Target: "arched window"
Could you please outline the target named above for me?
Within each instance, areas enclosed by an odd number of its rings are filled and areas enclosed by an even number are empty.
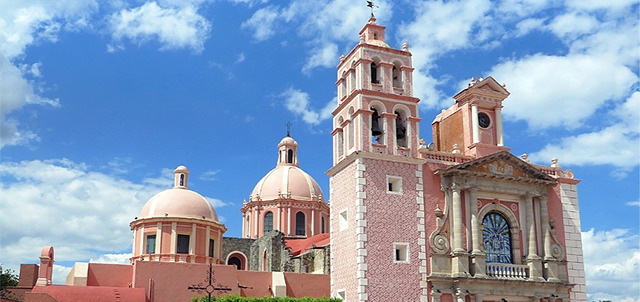
[[[266,248],[263,253],[262,262],[263,262],[262,265],[262,269],[263,271],[267,271],[267,253]]]
[[[506,218],[498,212],[490,212],[484,217],[482,222],[484,226],[483,233],[483,238],[484,250],[486,254],[486,263],[513,263],[512,256],[510,227]]]
[[[287,163],[293,163],[293,150],[289,149],[287,152]]]
[[[393,87],[396,88],[402,88],[402,74],[400,70],[400,69],[395,66],[392,69]]]
[[[269,211],[265,213],[264,218],[264,222],[263,220],[264,226],[264,234],[273,230],[273,213],[270,211]]]
[[[305,214],[302,212],[297,212],[296,217],[296,226],[295,230],[297,236],[304,236],[306,233],[306,223]]]
[[[371,116],[371,130],[372,142],[374,141],[379,144],[384,144],[384,137],[381,135],[384,133],[383,128],[383,121],[378,112],[376,108],[370,107],[372,108],[370,108],[373,112]]]
[[[326,232],[325,227],[325,219],[323,216],[321,219],[321,233],[325,233]]]
[[[180,174],[180,183],[179,181],[180,186],[184,186],[184,182],[185,176],[184,174]]]
[[[370,74],[371,78],[371,83],[379,84],[379,81],[377,73],[377,66],[373,61],[371,64]]]
[[[232,265],[236,266],[237,270],[243,270],[242,266],[242,262],[238,257],[234,256],[230,257],[227,263],[227,265]]]

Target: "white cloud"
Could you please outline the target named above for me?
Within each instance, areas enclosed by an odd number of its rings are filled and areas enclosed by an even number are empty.
[[[161,7],[155,2],[148,2],[141,6],[130,9],[123,9],[111,15],[109,20],[115,45],[110,45],[110,51],[123,48],[121,41],[127,39],[136,44],[141,44],[156,38],[162,45],[161,50],[189,48],[196,52],[201,52],[204,48],[204,42],[208,38],[211,27],[210,23],[197,12],[197,7],[188,3],[181,6]]]
[[[275,34],[274,23],[279,16],[278,8],[271,6],[257,10],[251,18],[243,22],[241,26],[244,29],[253,30],[253,38],[258,42],[266,40]]]
[[[623,301],[640,301],[638,294],[640,290],[640,249],[639,242],[640,236],[625,229],[615,229],[608,231],[598,231],[591,229],[586,232],[582,232],[582,240],[584,252],[584,259],[586,280],[589,293],[588,301],[600,300]]]
[[[511,106],[505,106],[504,115],[506,119],[526,121],[531,129],[542,129],[552,127],[563,127],[571,129],[581,127],[583,121],[610,100],[624,98],[629,92],[630,87],[636,83],[639,78],[629,69],[603,57],[597,57],[585,55],[553,56],[537,54],[527,57],[503,62],[493,67],[490,73],[496,80],[505,79],[507,87],[511,94],[507,102],[515,104]]]
[[[339,57],[337,45],[332,43],[328,43],[320,46],[311,50],[311,55],[303,67],[302,71],[305,73],[309,73],[313,69],[317,67],[331,67],[336,65],[335,58]]]
[[[611,112],[608,119],[615,121],[615,123],[600,130],[562,138],[560,142],[555,142],[547,145],[541,150],[530,155],[530,160],[540,162],[555,157],[559,158],[561,164],[578,165],[612,165],[619,168],[616,172],[618,178],[623,178],[631,170],[640,164],[638,154],[640,146],[640,92],[636,92]]]
[[[54,245],[56,261],[60,264],[65,262],[84,261],[91,259],[98,261],[114,261],[120,259],[130,250],[132,237],[129,224],[139,212],[146,201],[153,195],[171,187],[173,182],[171,170],[163,170],[163,177],[150,179],[137,183],[93,171],[84,164],[64,159],[43,161],[39,160],[0,163],[0,175],[3,179],[0,189],[0,211],[3,215],[0,225],[0,243],[0,252],[4,264],[13,265],[12,269],[16,269],[19,263],[37,263],[41,246]],[[225,206],[224,202],[216,198],[206,197],[214,207]],[[225,217],[219,217],[222,222]]]
[[[635,206],[640,207],[640,200],[636,201],[630,201],[626,203],[625,204],[625,205],[630,206]]]
[[[309,95],[306,93],[297,89],[289,88],[280,95],[285,99],[285,106],[289,111],[302,118],[304,122],[310,125],[317,125],[321,122],[330,118],[332,109],[335,107],[335,99],[331,101],[323,108],[319,111],[315,110],[310,107]]]
[[[41,87],[30,79],[42,77],[41,63],[26,64],[20,62],[27,47],[35,43],[43,41],[57,41],[58,35],[63,29],[72,30],[82,25],[87,17],[97,9],[97,4],[94,0],[80,1],[51,1],[26,0],[22,1],[4,1],[0,13],[0,75],[0,125],[0,149],[6,146],[28,144],[39,139],[38,135],[21,124],[17,119],[11,118],[10,114],[29,104],[48,105],[59,106],[58,100],[50,99],[39,96],[36,92]]]
[[[30,73],[34,75],[39,75],[39,64],[33,64],[31,68],[22,70],[16,66],[0,53],[0,92],[0,132],[0,149],[5,146],[16,145],[23,145],[33,141],[39,140],[38,134],[22,127],[18,121],[9,117],[12,112],[18,110],[24,106],[32,104],[43,105],[59,106],[58,100],[47,99],[39,96],[34,92],[34,84],[27,80],[25,73]]]

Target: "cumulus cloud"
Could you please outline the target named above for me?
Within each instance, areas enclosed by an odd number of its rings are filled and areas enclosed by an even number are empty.
[[[40,87],[32,79],[42,77],[40,63],[23,63],[23,55],[27,47],[42,41],[56,41],[59,33],[64,29],[74,29],[83,24],[85,19],[97,8],[97,4],[94,0],[78,1],[48,1],[26,0],[7,2],[3,3],[0,13],[0,75],[0,125],[0,149],[6,146],[17,145],[24,145],[39,140],[38,134],[28,129],[16,119],[11,117],[11,114],[26,105],[47,105],[58,106],[59,102],[55,99],[44,98],[36,93]]]
[[[49,99],[41,97],[34,92],[34,84],[27,79],[27,73],[35,74],[39,74],[38,64],[26,70],[22,70],[12,63],[4,56],[0,54],[0,88],[0,129],[0,149],[6,146],[15,145],[23,145],[39,139],[37,134],[27,129],[23,128],[19,121],[10,117],[12,112],[30,104],[59,106],[58,100]]]
[[[271,6],[257,10],[251,18],[243,22],[241,28],[253,31],[253,38],[258,42],[266,40],[275,34],[274,23],[279,16],[278,8]]]
[[[615,229],[607,231],[598,231],[591,229],[586,232],[582,232],[586,281],[589,294],[588,301],[608,300],[613,301],[638,301],[638,294],[640,290],[640,272],[640,248],[638,244],[640,236],[625,229]],[[611,294],[613,288],[615,288],[615,294]]]
[[[156,38],[162,45],[161,50],[167,50],[183,48],[189,48],[196,52],[201,52],[204,48],[204,43],[208,37],[211,27],[210,23],[202,16],[198,14],[197,7],[187,2],[179,6],[161,7],[155,2],[148,2],[139,7],[128,9],[123,9],[116,13],[112,14],[109,20],[114,41],[109,47],[110,52],[124,48],[121,40],[128,40],[135,44],[141,44]]]
[[[297,89],[289,88],[280,95],[285,101],[285,107],[290,111],[302,119],[306,123],[310,125],[317,125],[321,122],[330,118],[331,118],[331,113],[336,103],[335,99],[327,103],[322,109],[318,110],[312,109],[310,103],[309,96],[307,93]]]
[[[296,35],[308,43],[309,51],[303,71],[307,73],[318,67],[334,67],[337,63],[339,46],[348,43],[350,48],[358,42],[357,34],[368,18],[368,12],[361,3],[348,0],[334,0],[325,2],[293,1],[284,6],[272,5],[259,9],[241,25],[246,30],[251,31],[254,38],[258,42],[266,40],[274,36],[279,28],[284,24],[293,25],[297,30]],[[380,1],[375,3],[379,7],[376,16],[380,23],[391,18],[392,1]]]
[[[0,236],[2,261],[16,269],[19,263],[31,263],[38,260],[40,248],[45,245],[54,245],[58,264],[70,261],[85,261],[92,259],[99,261],[121,261],[131,247],[131,232],[128,224],[137,215],[144,204],[151,196],[170,187],[173,182],[171,170],[163,171],[163,177],[144,180],[138,183],[91,170],[87,165],[64,159],[55,160],[36,160],[17,162],[1,162],[0,167],[0,175],[2,182],[0,189],[0,212],[4,214],[0,224]],[[218,199],[206,197],[215,207],[225,206],[223,202]]]
[[[546,145],[543,149],[529,155],[532,161],[544,161],[554,157],[560,158],[562,163],[573,165],[612,165],[619,168],[616,172],[616,177],[621,178],[625,177],[627,173],[640,164],[640,160],[637,155],[640,147],[640,92],[635,92],[623,103],[617,106],[609,115],[609,119],[616,122],[599,130],[562,138],[560,142]]]

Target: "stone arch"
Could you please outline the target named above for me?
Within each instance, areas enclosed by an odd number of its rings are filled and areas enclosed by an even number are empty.
[[[248,267],[247,262],[247,257],[243,252],[239,251],[235,250],[237,251],[233,251],[228,254],[225,260],[225,264],[230,265],[236,265],[239,271],[240,270],[247,270]],[[240,267],[239,267],[234,263],[230,263],[230,262],[234,257],[240,260]]]
[[[491,203],[486,205],[479,210],[478,217],[479,221],[483,221],[486,215],[493,212],[496,212],[504,216],[507,220],[509,224],[510,229],[511,243],[513,262],[515,264],[522,264],[522,255],[520,247],[520,235],[521,231],[519,222],[516,215],[506,206],[501,204],[495,203]],[[482,246],[482,250],[484,251],[484,246]]]

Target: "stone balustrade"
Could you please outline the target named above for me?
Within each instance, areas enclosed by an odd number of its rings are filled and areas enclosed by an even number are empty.
[[[527,279],[529,275],[528,271],[529,267],[526,265],[504,264],[500,263],[488,263],[486,267],[486,274],[491,277],[502,279]]]

